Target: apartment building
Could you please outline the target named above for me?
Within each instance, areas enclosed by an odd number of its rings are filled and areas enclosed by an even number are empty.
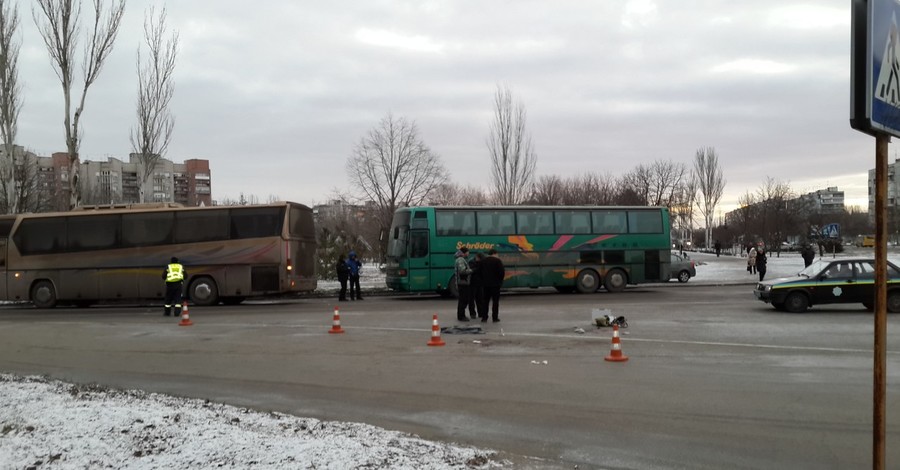
[[[149,202],[175,202],[187,206],[212,205],[211,188],[211,176],[208,159],[190,159],[178,164],[166,159],[159,159],[145,180],[145,167],[137,154],[130,154],[128,163],[110,156],[106,161],[96,161],[86,160],[80,164],[79,175],[82,192],[82,199],[85,204],[103,204]]]
[[[844,203],[844,192],[839,190],[838,187],[829,187],[826,189],[820,190],[803,195],[798,198],[802,201],[806,202],[810,212],[821,214],[841,213],[845,210]]]

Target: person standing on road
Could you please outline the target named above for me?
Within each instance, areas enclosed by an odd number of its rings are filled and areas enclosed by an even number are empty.
[[[718,257],[720,256],[721,248],[721,244],[717,239],[714,244],[714,247],[717,258]]]
[[[491,307],[492,318],[493,322],[499,322],[499,306],[500,290],[505,277],[505,269],[501,259],[497,255],[496,250],[492,248],[488,252],[488,256],[482,260],[482,267],[484,298],[484,308],[482,312],[481,321],[486,323],[487,319],[489,304]]]
[[[757,251],[755,247],[751,247],[748,253],[748,271],[752,274],[756,272]]]
[[[339,256],[335,266],[337,276],[340,284],[339,301],[346,301],[347,287],[348,280],[350,272],[350,268],[348,266],[343,254],[342,252]]]
[[[767,260],[766,253],[764,248],[761,248],[756,256],[756,269],[759,275],[759,281],[762,282],[766,273],[766,269]]]
[[[470,278],[470,284],[469,288],[470,292],[469,310],[470,318],[475,320],[476,316],[482,317],[484,309],[483,300],[484,296],[483,289],[483,281],[482,262],[485,255],[481,252],[475,252],[473,259],[469,262],[469,266],[472,271]]]
[[[360,284],[360,271],[362,266],[362,262],[358,260],[355,251],[350,251],[348,257],[347,264],[349,271],[349,286],[350,300],[362,300]]]
[[[804,261],[804,267],[810,266],[814,260],[815,256],[815,252],[812,248],[810,244],[805,244],[801,252],[801,255]]]
[[[466,309],[469,305],[470,301],[470,279],[472,272],[467,259],[468,251],[467,247],[461,247],[455,254],[454,266],[458,296],[457,313],[457,321],[462,322],[467,322]]]
[[[170,316],[172,312],[173,303],[176,311],[174,313],[175,317],[181,316],[183,291],[183,282],[186,276],[186,271],[183,266],[179,261],[177,257],[172,257],[169,263],[162,273],[162,277],[166,284],[166,288],[164,302],[164,316]]]

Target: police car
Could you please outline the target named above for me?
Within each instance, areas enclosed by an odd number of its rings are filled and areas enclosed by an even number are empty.
[[[794,277],[759,282],[753,292],[756,298],[772,305],[777,309],[792,312],[804,312],[809,306],[825,304],[843,304],[860,303],[870,310],[874,310],[874,299],[875,263],[874,259],[818,259]],[[888,261],[887,311],[892,312],[900,312],[900,269]]]

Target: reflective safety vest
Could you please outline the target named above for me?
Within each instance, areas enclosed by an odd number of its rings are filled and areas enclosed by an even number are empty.
[[[183,281],[184,277],[184,269],[182,265],[177,263],[173,263],[168,265],[167,271],[166,282],[178,282]]]

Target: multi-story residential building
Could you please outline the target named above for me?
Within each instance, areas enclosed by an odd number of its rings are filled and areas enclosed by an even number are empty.
[[[811,213],[823,214],[840,213],[844,211],[844,192],[838,190],[838,187],[829,187],[826,189],[820,190],[803,195],[798,198],[801,201],[806,203]]]
[[[79,164],[79,181],[82,191],[82,203],[87,204],[141,203],[141,193],[146,195],[145,202],[176,202],[187,206],[212,205],[211,188],[211,177],[208,159],[190,159],[181,164],[165,159],[160,159],[147,179],[143,179],[143,165],[136,154],[131,154],[128,163],[111,157],[104,161],[85,161]],[[29,207],[20,209],[28,211],[68,210],[70,202],[70,164],[67,152],[55,152],[49,157],[40,157],[20,146],[15,146],[14,153],[20,186],[26,183],[30,199],[39,199],[38,203],[32,202]],[[5,150],[0,145],[0,157],[5,157]]]
[[[805,194],[793,199],[784,202],[785,207],[802,207],[803,211],[813,214],[836,214],[844,211],[844,192],[839,190],[838,187],[828,187],[827,189],[819,190]],[[758,210],[765,206],[765,202],[760,202],[752,205],[736,209],[725,214],[725,223],[736,226],[738,222],[747,218],[748,211]]]
[[[898,163],[900,163],[900,158],[896,158],[894,163],[888,164],[887,187],[887,197],[886,206],[889,211],[900,206],[900,181],[896,181],[895,174]],[[868,214],[870,222],[874,223],[875,201],[875,169],[870,169],[868,173]]]
[[[87,204],[133,203],[142,202],[176,202],[187,206],[212,205],[211,188],[211,176],[208,159],[191,159],[179,164],[166,159],[159,159],[148,177],[144,179],[144,167],[137,154],[130,154],[128,163],[111,157],[104,161],[85,161],[81,163],[79,172],[82,188],[82,199]],[[145,201],[141,201],[141,194],[145,195]]]

